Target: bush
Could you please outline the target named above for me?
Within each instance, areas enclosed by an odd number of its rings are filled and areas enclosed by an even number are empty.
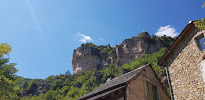
[[[51,83],[51,88],[52,90],[56,90],[58,88],[62,88],[63,86],[63,81],[64,80],[58,79],[56,80]]]
[[[160,49],[159,51],[152,54],[146,54],[141,57],[141,58],[134,61],[131,61],[127,64],[125,64],[121,66],[117,66],[113,64],[111,64],[107,67],[103,67],[103,69],[102,70],[98,70],[96,69],[92,71],[83,72],[67,76],[68,75],[52,76],[53,77],[55,77],[54,81],[49,85],[51,85],[50,89],[51,88],[45,95],[41,94],[40,96],[31,96],[25,97],[21,100],[28,100],[32,99],[39,100],[43,99],[44,100],[69,100],[75,100],[89,92],[90,92],[101,85],[106,82],[108,76],[113,75],[111,76],[117,77],[121,75],[123,70],[130,71],[140,67],[146,64],[150,63],[155,71],[158,74],[165,71],[159,68],[156,64],[166,51],[166,48],[162,48],[164,49]],[[36,80],[32,80],[28,87],[32,87],[32,85],[36,84],[35,81]],[[50,77],[46,79],[50,79],[51,77]]]
[[[29,84],[27,89],[30,90],[35,84],[36,86],[36,80],[32,80],[30,84]]]

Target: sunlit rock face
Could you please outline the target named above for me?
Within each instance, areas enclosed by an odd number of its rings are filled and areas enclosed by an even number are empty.
[[[99,53],[100,52],[89,47],[90,44],[86,45],[84,44],[83,43],[80,47],[75,50],[74,49],[72,61],[72,66],[75,73],[78,73],[82,71],[87,71],[92,70],[98,66],[102,65],[101,64],[101,58]]]
[[[107,66],[110,64],[115,64],[119,66],[129,62],[129,61],[138,59],[144,54],[151,54],[155,52],[164,47],[167,47],[167,44],[174,41],[171,41],[166,39],[160,40],[152,39],[148,33],[146,32],[141,32],[137,37],[133,37],[129,39],[125,39],[120,45],[116,45],[116,47],[110,47],[110,45],[101,46],[101,48],[108,48],[106,47],[112,48],[111,52],[103,52],[95,48],[100,46],[96,46],[94,49],[92,45],[92,43],[89,43],[83,44],[78,48],[74,50],[73,55],[72,61],[72,65],[74,72],[74,73],[78,73],[82,71],[86,71],[93,70],[96,68],[99,69],[103,67],[103,66]]]
[[[144,54],[151,54],[157,51],[161,48],[164,47],[164,46],[161,41],[152,41],[150,35],[146,32],[144,32],[140,34],[136,37],[134,37],[130,39],[125,39],[116,49],[118,65],[121,65],[129,62],[129,61],[138,59]]]

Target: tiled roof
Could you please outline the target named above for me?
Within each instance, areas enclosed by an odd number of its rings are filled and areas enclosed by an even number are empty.
[[[124,86],[126,82],[127,82],[132,79],[140,73],[138,72],[140,72],[146,68],[146,67],[150,66],[150,64],[146,64],[148,65],[145,65],[141,67],[131,71],[127,73],[123,74],[122,75],[111,80],[105,83],[101,86],[97,88],[89,93],[78,99],[79,100],[85,100],[92,97],[102,94],[106,92],[108,92],[114,89]]]

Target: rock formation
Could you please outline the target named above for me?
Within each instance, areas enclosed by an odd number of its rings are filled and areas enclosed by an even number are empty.
[[[173,38],[164,36],[160,37],[152,36],[151,38],[150,35],[146,32],[141,32],[137,37],[133,37],[129,39],[125,39],[120,45],[116,45],[116,47],[110,47],[110,45],[104,46],[95,46],[94,44],[90,43],[83,44],[73,52],[72,65],[74,72],[74,73],[78,73],[82,71],[87,71],[92,70],[96,68],[99,69],[103,67],[101,66],[107,66],[110,64],[115,64],[119,66],[129,62],[129,61],[138,59],[144,54],[151,54],[157,51],[162,48],[169,46],[174,40]]]
[[[77,73],[83,71],[87,71],[95,69],[93,68],[98,68],[103,65],[104,65],[104,64],[107,59],[107,57],[108,53],[106,53],[100,52],[99,48],[93,44],[91,43],[86,43],[88,44],[83,44],[73,52],[72,65],[74,72]],[[109,45],[107,46],[102,46],[101,45],[102,49],[109,47],[107,48],[112,48]]]

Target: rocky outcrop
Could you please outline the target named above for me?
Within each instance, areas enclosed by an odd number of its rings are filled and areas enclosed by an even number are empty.
[[[24,89],[23,94],[23,96],[27,96],[31,95],[34,96],[32,95],[37,95],[37,96],[42,93],[44,94],[48,91],[50,90],[50,82],[48,82],[48,83],[43,80],[39,81],[38,81],[33,84],[32,85],[30,88],[26,89]],[[53,79],[52,81],[54,81]]]
[[[137,37],[133,37],[129,39],[125,39],[120,45],[116,45],[116,47],[110,47],[110,45],[104,46],[95,46],[94,44],[90,43],[83,44],[73,52],[72,65],[73,69],[75,73],[78,73],[82,71],[87,71],[92,70],[96,68],[100,69],[103,66],[107,66],[110,64],[115,64],[119,66],[129,62],[129,61],[138,59],[144,54],[151,54],[155,52],[164,47],[166,47],[170,45],[174,40],[173,38],[164,36],[160,37],[152,36],[151,38],[150,35],[146,32],[141,32]]]
[[[151,54],[159,50],[159,49],[164,47],[163,43],[159,40],[153,41],[150,36],[147,32],[144,32],[140,34],[136,37],[134,37],[130,39],[126,39],[121,43],[122,44],[116,47],[117,61],[117,65],[122,65],[129,62],[129,61],[138,59],[144,54]]]
[[[98,47],[91,43],[86,43],[88,44],[82,44],[78,49],[74,50],[73,55],[72,62],[72,66],[75,73],[77,73],[83,71],[87,71],[92,70],[96,68],[98,68],[104,64],[104,62],[107,58],[107,53],[102,53]],[[102,48],[106,48],[108,46],[102,46]]]

